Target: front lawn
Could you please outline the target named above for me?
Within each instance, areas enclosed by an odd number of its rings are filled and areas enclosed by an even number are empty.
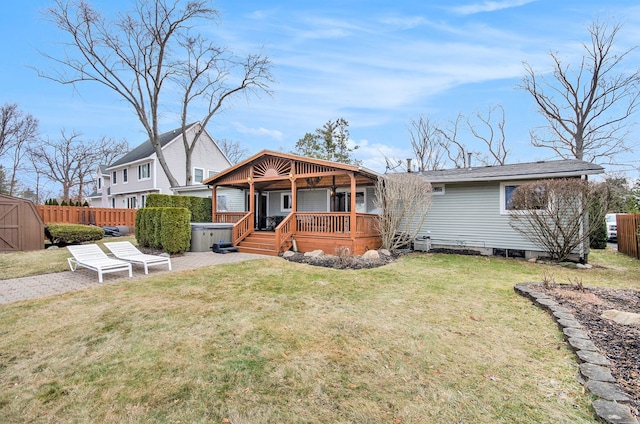
[[[589,397],[576,379],[577,363],[550,316],[513,292],[514,283],[539,280],[552,274],[558,283],[581,278],[584,284],[640,289],[640,265],[610,250],[592,255],[592,263],[607,266],[581,271],[505,259],[448,255],[412,254],[381,268],[352,271],[319,268],[273,258],[161,275],[134,281],[125,281],[44,299],[0,306],[0,414],[3,422],[76,422],[349,423],[595,423]]]

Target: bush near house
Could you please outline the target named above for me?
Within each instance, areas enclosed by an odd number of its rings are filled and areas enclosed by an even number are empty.
[[[45,236],[50,240],[52,244],[60,245],[75,244],[100,240],[104,237],[104,231],[101,227],[77,224],[60,224],[50,223],[45,228]]]
[[[136,217],[136,225],[135,234],[137,242],[141,246],[162,249],[169,253],[181,253],[187,251],[190,246],[191,231],[190,222],[191,213],[187,208],[167,207],[146,207],[139,210]]]
[[[191,213],[191,222],[211,222],[212,218],[212,208],[211,199],[193,196],[177,196],[162,194],[150,194],[147,199],[146,204],[147,207],[176,207],[187,208]]]

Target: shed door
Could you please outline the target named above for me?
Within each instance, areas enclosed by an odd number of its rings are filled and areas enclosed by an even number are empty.
[[[17,251],[21,250],[19,228],[19,207],[18,203],[0,202],[0,251]]]

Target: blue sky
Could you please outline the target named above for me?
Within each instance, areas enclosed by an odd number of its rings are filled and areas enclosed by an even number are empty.
[[[237,140],[253,154],[263,149],[293,151],[296,141],[331,120],[343,117],[349,121],[352,141],[361,146],[354,155],[370,168],[384,172],[383,155],[401,160],[411,156],[408,132],[409,122],[423,113],[435,120],[453,120],[458,113],[475,114],[501,103],[505,110],[510,163],[554,158],[552,151],[530,147],[529,129],[543,123],[529,94],[516,88],[524,74],[524,60],[542,73],[551,69],[550,50],[558,52],[570,63],[576,63],[582,52],[581,42],[588,41],[587,27],[593,19],[616,19],[624,24],[615,47],[622,50],[640,44],[640,6],[637,1],[533,0],[457,1],[258,1],[219,0],[213,4],[222,13],[218,27],[201,28],[215,40],[239,54],[256,53],[262,48],[274,63],[273,96],[237,98],[226,111],[211,122],[207,129],[213,137]],[[43,10],[52,3],[44,0],[24,0],[5,4],[0,19],[0,34],[3,44],[0,59],[0,102],[18,102],[22,110],[40,119],[42,135],[57,138],[61,129],[81,131],[88,140],[106,136],[127,140],[132,148],[147,138],[131,109],[115,95],[96,85],[63,86],[37,76],[30,66],[45,68],[50,65],[37,51],[56,52],[63,35],[47,21]],[[94,0],[95,5],[105,11],[126,10],[130,3],[124,0]],[[167,109],[162,117],[161,128],[168,131],[178,126],[178,115]],[[640,68],[640,52],[635,52],[625,64]],[[480,148],[468,132],[460,138],[474,148]]]

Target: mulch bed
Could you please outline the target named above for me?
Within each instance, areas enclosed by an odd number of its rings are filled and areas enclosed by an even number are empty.
[[[402,253],[391,254],[390,256],[379,254],[379,258],[364,258],[361,256],[347,255],[343,256],[329,255],[327,254],[315,257],[311,256],[306,256],[302,253],[295,253],[297,254],[284,258],[292,262],[303,263],[316,266],[338,269],[355,269],[376,268],[387,264],[397,259]]]
[[[630,405],[632,412],[640,418],[640,326],[619,324],[601,316],[604,311],[613,309],[626,312],[640,313],[640,291],[619,289],[580,287],[576,285],[560,284],[540,284],[532,287],[554,299],[560,305],[570,310],[578,322],[588,330],[591,340],[611,362],[611,372],[616,379],[619,387],[633,399]]]

